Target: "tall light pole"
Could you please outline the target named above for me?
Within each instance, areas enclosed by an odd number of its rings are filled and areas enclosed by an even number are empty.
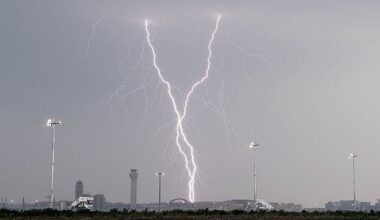
[[[51,176],[50,195],[50,208],[53,208],[54,202],[54,177],[55,159],[55,129],[56,125],[60,125],[62,123],[61,121],[57,121],[54,119],[48,119],[47,122],[47,126],[52,128],[52,152],[51,171]]]
[[[158,175],[159,181],[159,189],[158,193],[159,191],[158,197],[159,195],[159,206],[158,211],[160,214],[161,210],[161,178],[164,174],[164,172],[156,172],[157,177]]]
[[[256,150],[260,145],[256,143],[252,142],[251,143],[249,146],[249,148],[253,149],[253,161],[254,177],[254,208],[255,211],[257,207],[257,190],[256,173]]]
[[[354,153],[350,153],[352,154],[349,154],[349,159],[352,159],[353,164],[352,164],[353,180],[353,192],[354,206],[355,210],[357,210],[356,193],[356,184],[355,167],[355,158],[356,158],[359,156]]]

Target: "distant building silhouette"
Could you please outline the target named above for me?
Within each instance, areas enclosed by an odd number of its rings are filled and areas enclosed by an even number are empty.
[[[377,203],[373,204],[372,204],[369,202],[362,202],[356,201],[357,203],[355,207],[355,201],[353,200],[342,200],[340,201],[334,201],[336,202],[330,201],[326,203],[325,204],[325,210],[334,211],[340,210],[351,211],[356,211],[354,210],[363,211],[371,211],[369,210],[379,211],[380,209],[379,210],[380,205],[379,204],[379,200]]]
[[[371,207],[371,203],[369,202],[360,202],[359,204],[359,208],[361,211],[365,211],[374,210],[375,212],[376,208],[376,205],[372,206]]]
[[[275,208],[273,209],[279,211],[281,210],[289,212],[301,212],[302,210],[303,209],[301,204],[290,203],[276,202],[271,202],[270,204]]]
[[[75,187],[75,199],[77,199],[82,196],[83,196],[83,182],[79,180],[79,181],[76,182]]]
[[[137,197],[137,178],[138,176],[137,169],[131,169],[130,173],[129,174],[131,182],[130,195],[130,208],[131,210],[135,210],[136,209]]]
[[[105,197],[103,194],[98,194],[94,195],[94,202],[93,206],[94,210],[101,210],[99,211],[105,210],[106,206],[106,202]]]
[[[355,205],[355,201],[353,200],[341,200],[340,203],[340,210],[355,211],[356,209]]]
[[[340,206],[339,202],[327,201],[329,202],[325,203],[325,209],[330,211],[334,211],[338,210]]]

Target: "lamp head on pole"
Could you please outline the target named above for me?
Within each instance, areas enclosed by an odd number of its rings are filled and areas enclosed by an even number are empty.
[[[250,143],[249,148],[253,148],[258,147],[261,145],[257,143],[255,143],[254,141]]]
[[[358,155],[354,153],[350,153],[348,157],[349,159],[353,159],[358,157]]]
[[[61,124],[63,122],[60,120],[56,121],[53,117],[53,119],[49,118],[47,121],[46,125],[48,126],[46,127],[52,127],[52,126]]]
[[[159,176],[164,176],[166,174],[163,172],[156,172],[156,175]]]

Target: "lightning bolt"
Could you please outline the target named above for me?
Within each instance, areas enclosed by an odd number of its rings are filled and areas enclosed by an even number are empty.
[[[154,47],[151,41],[150,37],[149,24],[148,20],[145,20],[146,41],[150,48],[153,56],[152,62],[154,67],[161,82],[166,86],[168,97],[169,97],[174,111],[176,115],[176,144],[180,153],[183,157],[185,161],[185,165],[188,176],[188,198],[190,202],[195,202],[195,191],[194,187],[195,183],[195,179],[197,172],[197,165],[195,160],[194,147],[190,142],[184,130],[183,121],[187,115],[189,103],[192,96],[197,87],[205,82],[208,78],[211,66],[212,49],[212,45],[216,34],[219,28],[219,23],[222,16],[218,15],[215,26],[208,44],[208,49],[207,66],[202,78],[198,81],[193,84],[190,90],[186,93],[186,97],[184,103],[182,114],[178,107],[177,102],[172,92],[173,88],[169,81],[166,80],[162,73],[160,68],[157,63],[157,55]]]
[[[96,22],[91,25],[91,33],[87,41],[86,40],[86,45],[83,51],[79,56],[83,58],[87,58],[89,56],[91,45],[95,38],[96,26],[97,28],[98,24],[102,22],[103,18],[104,17],[100,17]]]

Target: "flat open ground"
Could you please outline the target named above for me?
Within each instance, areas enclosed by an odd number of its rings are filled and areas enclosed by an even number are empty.
[[[0,210],[0,219],[27,219],[31,220],[36,219],[76,219],[80,220],[101,219],[134,219],[138,220],[149,219],[199,219],[197,220],[208,219],[214,220],[221,219],[242,219],[275,220],[288,220],[293,219],[300,220],[323,219],[343,219],[347,220],[362,219],[380,219],[380,212],[346,212],[342,211],[332,212],[303,212],[299,213],[293,212],[273,211],[269,212],[247,212],[239,210],[231,211],[232,212],[203,210],[191,211],[165,211],[160,214],[156,212],[145,211],[141,212],[130,211],[126,210],[122,211],[112,210],[108,212],[88,211],[76,211],[78,212],[71,211],[41,210],[32,210],[24,211],[4,210]]]

